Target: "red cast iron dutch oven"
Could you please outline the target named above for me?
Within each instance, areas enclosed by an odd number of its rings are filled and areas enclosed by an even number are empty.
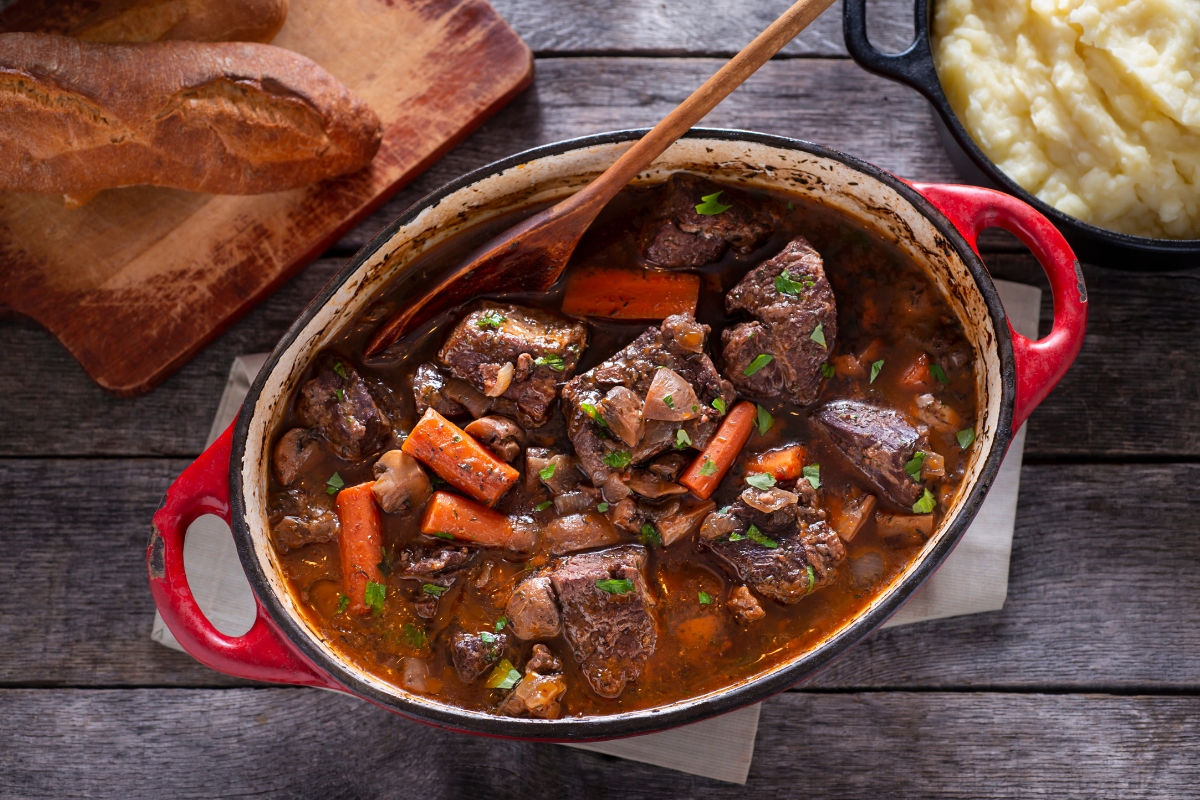
[[[652,184],[681,169],[752,187],[778,189],[819,199],[891,239],[922,263],[948,298],[976,351],[978,392],[977,439],[963,484],[939,527],[912,564],[861,613],[803,655],[723,689],[647,710],[576,719],[544,720],[504,718],[454,707],[387,683],[347,662],[310,626],[286,587],[267,533],[267,478],[273,433],[312,358],[388,286],[416,298],[436,285],[441,269],[413,262],[430,248],[472,226],[511,211],[560,199],[599,174],[645,131],[615,132],[546,146],[508,158],[463,177],[418,202],[379,234],[338,274],[292,326],[257,376],[234,425],[174,482],[155,518],[146,557],[152,590],[159,612],[182,647],[204,664],[231,675],[270,682],[321,687],[346,692],[418,721],[473,733],[548,741],[593,740],[638,734],[698,721],[763,699],[812,675],[882,624],[942,562],[961,538],[992,484],[1014,432],[1065,373],[1082,344],[1087,314],[1086,290],[1077,261],[1062,235],[1040,213],[1008,195],[974,187],[910,184],[855,158],[810,143],[754,133],[697,129],[675,144],[637,180]],[[202,615],[189,588],[183,562],[183,541],[188,524],[202,514],[215,514],[228,522],[257,603],[257,620],[244,636],[224,636]],[[1032,342],[1011,329],[993,282],[974,248],[979,231],[992,225],[1010,230],[1030,248],[1047,272],[1054,297],[1054,325],[1048,337]]]

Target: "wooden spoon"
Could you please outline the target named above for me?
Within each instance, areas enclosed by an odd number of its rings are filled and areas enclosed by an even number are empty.
[[[558,279],[584,233],[607,203],[637,175],[832,4],[833,0],[799,0],[642,138],[633,144],[614,164],[582,190],[513,227],[476,250],[431,292],[391,317],[374,335],[364,351],[367,358],[379,353],[418,324],[469,298],[473,294],[545,290]]]

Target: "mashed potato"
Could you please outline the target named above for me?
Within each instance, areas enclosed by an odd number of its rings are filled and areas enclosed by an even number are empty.
[[[1064,213],[1108,229],[1155,238],[1200,238],[1200,3],[1195,0],[935,0],[934,57],[942,85],[960,121],[992,161],[1021,186]]]

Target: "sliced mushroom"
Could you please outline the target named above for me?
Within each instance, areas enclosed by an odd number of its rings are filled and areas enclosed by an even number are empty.
[[[791,505],[798,504],[799,495],[776,487],[767,490],[763,490],[752,487],[747,487],[740,496],[741,500],[754,509],[769,514]]]
[[[690,505],[682,506],[678,513],[658,521],[657,529],[662,539],[664,546],[668,546],[689,536],[699,529],[702,523],[715,509],[715,502],[710,500]]]
[[[479,417],[464,428],[465,432],[473,437],[505,461],[511,463],[519,456],[526,442],[526,432],[513,421],[505,417],[493,415]]]
[[[631,533],[639,532],[645,520],[636,502],[628,497],[613,506],[610,512],[610,518],[614,525],[621,529]]]
[[[293,428],[280,437],[273,454],[273,464],[277,478],[284,486],[292,484],[317,452],[319,444],[312,432],[305,428]]]
[[[642,410],[642,416],[647,420],[658,420],[672,422],[678,422],[695,418],[699,413],[699,401],[691,384],[674,370],[664,367],[657,370],[649,388]]]
[[[484,416],[491,408],[492,400],[465,381],[458,378],[448,378],[442,391],[442,395],[464,407],[473,417],[478,418]]]
[[[701,538],[710,541],[726,536],[738,530],[740,525],[737,519],[726,510],[719,512],[713,512],[708,515],[701,526],[700,533]]]
[[[857,498],[845,501],[841,513],[837,516],[834,527],[839,537],[844,541],[848,542],[853,539],[874,511],[877,501],[873,495],[863,495]]]
[[[600,490],[585,486],[580,486],[575,490],[561,495],[555,496],[553,501],[556,512],[560,515],[576,514],[595,509],[602,499]]]
[[[619,473],[612,473],[601,488],[602,490],[603,499],[611,504],[616,504],[628,498],[631,492],[627,484]]]
[[[665,481],[676,482],[688,465],[690,460],[680,452],[666,454],[654,460],[647,468],[651,473]]]
[[[917,515],[876,513],[875,517],[878,535],[883,542],[893,549],[903,549],[919,545],[932,534],[934,522],[932,514]]]
[[[553,638],[559,635],[562,629],[561,613],[551,585],[550,577],[536,576],[525,580],[516,588],[506,604],[505,612],[513,631],[518,638],[527,641]]]
[[[655,475],[645,470],[636,469],[631,471],[628,483],[628,488],[635,493],[644,497],[655,499],[686,494],[689,490],[678,484],[663,480]]]
[[[583,550],[616,544],[620,541],[620,535],[609,520],[602,515],[593,510],[583,513],[573,514],[555,519],[542,528],[541,543],[546,546],[552,555],[562,555]]]
[[[388,513],[408,513],[423,506],[432,494],[432,485],[430,480],[416,459],[401,450],[397,449],[384,453],[375,464],[373,470],[376,479],[372,486],[372,491],[379,506]]]
[[[645,431],[642,409],[642,400],[636,393],[624,386],[617,386],[609,391],[599,404],[598,411],[610,430],[625,443],[632,447],[638,444]]]
[[[513,380],[515,368],[512,362],[506,362],[502,365],[492,364],[480,364],[479,370],[485,389],[484,395],[493,398],[499,397],[507,391]]]
[[[542,461],[536,472],[541,482],[555,495],[560,495],[573,491],[583,481],[583,476],[580,471],[578,459],[574,456],[560,454],[556,454]],[[533,470],[535,459],[527,459],[528,469]]]

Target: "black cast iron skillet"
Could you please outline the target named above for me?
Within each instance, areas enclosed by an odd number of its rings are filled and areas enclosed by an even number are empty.
[[[866,0],[845,0],[843,18],[845,43],[852,58],[866,70],[909,86],[920,92],[936,110],[935,122],[942,144],[962,177],[972,183],[998,189],[1019,198],[1053,221],[1082,260],[1092,264],[1126,271],[1162,271],[1200,267],[1200,239],[1178,240],[1148,238],[1112,231],[1084,222],[1055,209],[1021,187],[989,160],[960,122],[943,91],[934,64],[931,45],[933,0],[915,0],[914,27],[917,35],[912,45],[899,54],[883,54],[868,41],[866,27]]]

